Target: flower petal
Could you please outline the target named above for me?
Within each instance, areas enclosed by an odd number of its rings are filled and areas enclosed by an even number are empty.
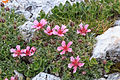
[[[11,77],[11,80],[15,80],[15,77]]]
[[[26,53],[26,49],[22,49],[21,51],[22,53]]]
[[[76,59],[78,63],[80,59],[78,55],[76,58]]]
[[[32,28],[37,28],[37,26],[33,25]]]
[[[56,49],[59,51],[63,50],[63,47],[61,46]]]
[[[58,35],[58,32],[54,30],[53,33],[54,35]]]
[[[87,23],[84,27],[86,29],[86,31],[89,25]]]
[[[83,24],[82,23],[79,25],[82,30],[83,28]]]
[[[57,29],[57,31],[61,28],[57,25],[56,24],[55,29]]]
[[[34,22],[35,25],[38,25],[39,23],[36,19]]]
[[[74,66],[73,68],[73,70],[74,68],[73,73],[75,73],[77,69],[77,66]]]
[[[41,22],[42,26],[44,26],[48,23],[47,22],[45,19],[41,19],[40,24]]]
[[[68,66],[68,68],[72,68],[74,65],[75,64],[69,63]]]
[[[63,34],[58,34],[58,36],[62,37],[63,36],[65,35]]]
[[[75,60],[73,56],[71,56],[70,59],[71,63],[72,62]]]
[[[30,51],[33,52],[37,51],[36,50],[35,46],[34,48],[33,46]]]
[[[72,48],[68,48],[68,52],[72,52]]]
[[[64,42],[63,40],[61,44],[64,48],[66,45],[65,40]]]
[[[77,30],[77,34],[81,33],[79,32],[81,31]]]
[[[62,32],[66,27],[65,25],[62,25],[61,28]]]
[[[44,30],[44,33],[48,34],[47,30]]]
[[[16,50],[12,48],[13,49],[10,49],[11,54],[12,53],[16,52]]]
[[[60,53],[61,55],[65,54],[65,50],[64,50]]]
[[[85,33],[81,33],[81,35],[85,36],[86,34]]]
[[[28,46],[27,45],[26,50],[30,50],[30,46]]]
[[[8,78],[5,78],[5,80],[8,80]]]
[[[90,28],[89,30],[88,28],[87,32],[91,32]]]
[[[69,30],[67,29],[66,29],[62,32],[65,33]]]
[[[71,40],[67,45],[67,47],[70,47],[71,46],[73,42]]]
[[[20,50],[20,45],[18,45],[16,46],[17,50]]]
[[[48,26],[46,30],[49,31],[51,30],[50,26]]]
[[[12,54],[13,57],[17,57],[19,55],[16,54]]]
[[[84,66],[84,63],[79,63],[78,66],[80,67]]]
[[[26,54],[20,54],[21,57],[26,56]]]

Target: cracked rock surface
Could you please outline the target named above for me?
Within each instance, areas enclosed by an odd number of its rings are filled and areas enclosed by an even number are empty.
[[[48,74],[43,72],[40,72],[39,74],[35,76],[32,80],[62,80],[60,78],[53,75]]]
[[[11,7],[9,8],[15,9],[15,13],[20,14],[24,14],[25,18],[28,20],[32,20],[32,21],[36,19],[41,10],[45,11],[45,13],[47,13],[53,8],[55,7],[53,6],[56,6],[60,4],[60,3],[65,4],[66,1],[68,1],[72,4],[76,2],[80,2],[85,0],[11,0],[5,5],[7,6]]]
[[[105,58],[109,59],[108,58],[111,60],[119,62],[120,60],[120,26],[114,26],[116,27],[109,28],[107,31],[100,35],[96,37],[97,43],[95,44],[95,48],[93,49],[93,53],[92,57],[97,58],[105,59]]]

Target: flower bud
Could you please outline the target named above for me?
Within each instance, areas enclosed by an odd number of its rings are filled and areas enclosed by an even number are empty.
[[[86,71],[83,71],[82,74],[85,75],[86,73]]]
[[[103,60],[102,63],[105,64],[108,62],[105,60]]]
[[[3,11],[2,16],[5,16],[5,13]]]
[[[18,26],[14,25],[14,29],[18,28],[16,27]]]
[[[4,5],[1,1],[0,6],[3,7],[4,7]]]
[[[70,20],[70,25],[71,27],[75,26],[75,23],[71,21]]]
[[[20,40],[21,40],[21,36],[18,36],[17,39]]]
[[[5,10],[8,11],[10,10],[9,7],[6,7]]]
[[[82,40],[78,40],[78,43],[82,43]]]
[[[3,35],[2,38],[4,41],[6,39],[6,35]]]
[[[50,25],[52,27],[54,27],[55,23],[54,25],[54,22],[51,22]]]
[[[2,19],[2,23],[5,23],[5,19]]]
[[[44,42],[44,46],[48,46],[48,45],[47,41],[45,44]]]
[[[2,22],[2,19],[0,17],[0,22]]]

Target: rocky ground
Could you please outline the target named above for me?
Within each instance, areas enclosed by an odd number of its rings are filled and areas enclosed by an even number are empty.
[[[19,27],[20,29],[21,34],[24,36],[24,40],[29,41],[33,35],[34,34],[34,30],[31,29],[31,25],[32,25],[34,24],[30,21],[34,21],[37,17],[40,11],[43,10],[46,12],[44,13],[51,13],[50,10],[56,5],[60,5],[58,4],[63,3],[63,4],[68,0],[16,0],[11,0],[10,2],[5,5],[8,6],[11,8],[15,9],[15,13],[20,14],[24,14],[24,15],[27,20],[23,25]],[[107,30],[105,33],[96,37],[97,43],[95,44],[95,48],[93,50],[93,54],[91,58],[94,57],[94,58],[109,59],[115,62],[120,62],[120,20],[117,20],[115,23],[116,26]],[[33,80],[60,80],[60,78],[58,77],[56,77],[52,75],[44,73],[39,73],[37,76],[32,79]],[[107,75],[107,77],[105,78],[101,78],[97,80],[120,80],[120,73],[112,73],[114,74]],[[69,0],[72,5],[75,2],[80,2],[83,0]]]

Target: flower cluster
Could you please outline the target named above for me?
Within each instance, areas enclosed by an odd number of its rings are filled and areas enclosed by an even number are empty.
[[[10,49],[10,52],[14,54],[11,55],[14,57],[22,56],[20,57],[27,56],[31,56],[35,53],[36,49],[37,48],[33,47],[30,49],[30,46],[27,46],[26,49],[20,49],[20,45],[18,45],[17,44],[16,49],[12,49],[14,48]]]
[[[51,28],[49,25],[46,29],[45,31],[44,29],[44,33],[48,34],[49,36],[53,35],[57,35],[58,36],[63,37],[66,32],[68,32],[68,30],[65,25],[62,25],[61,27],[57,25],[56,24],[54,28]],[[70,57],[71,62],[72,63],[68,64],[68,68],[72,68],[73,66],[74,71],[73,69],[73,73],[75,73],[77,69],[77,67],[81,67],[85,64],[83,63],[82,63],[79,61],[80,59],[78,55],[75,59],[72,55],[72,57]],[[61,45],[63,45],[56,48],[58,49],[56,50],[61,51],[60,54],[61,55],[62,55],[68,52],[72,52],[72,48],[69,48],[72,44],[74,42],[70,41],[67,45],[65,41],[62,41]],[[89,29],[87,29],[89,25],[87,23],[84,27],[82,23],[78,26],[80,26],[80,29],[77,29],[77,34],[80,34],[84,36],[89,32],[91,32],[91,30]],[[41,19],[40,23],[36,20],[35,19],[33,28],[36,28],[38,30],[43,28],[47,23],[48,22],[44,19]],[[30,48],[27,48],[28,52]]]
[[[44,29],[44,33],[48,34],[49,36],[53,35],[57,35],[61,37],[65,35],[64,34],[69,30],[65,28],[67,27],[64,25],[63,24],[60,28],[57,24],[52,30],[50,26],[49,25],[46,29],[45,31]],[[38,30],[43,29],[43,28],[47,23],[48,22],[44,19],[40,19],[42,20],[39,22],[36,20],[34,21],[34,25],[32,27]]]

